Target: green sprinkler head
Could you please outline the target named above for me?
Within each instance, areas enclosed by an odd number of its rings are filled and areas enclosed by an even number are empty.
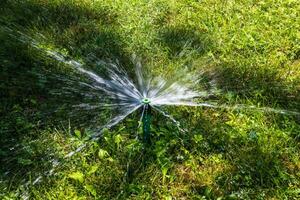
[[[150,104],[151,102],[149,98],[144,98],[140,101],[144,104]]]

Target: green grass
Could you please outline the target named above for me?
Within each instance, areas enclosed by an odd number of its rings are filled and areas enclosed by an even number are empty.
[[[99,141],[91,143],[81,152],[63,161],[64,156],[82,144],[87,134],[84,127],[61,113],[48,119],[48,112],[56,103],[49,98],[49,83],[57,83],[48,77],[54,72],[67,76],[73,76],[67,68],[42,56],[38,51],[8,35],[1,27],[7,26],[20,31],[40,41],[48,48],[54,48],[80,60],[92,53],[101,59],[117,59],[129,72],[132,68],[131,57],[133,53],[142,58],[143,64],[154,75],[165,73],[169,75],[185,67],[194,72],[205,71],[206,78],[214,78],[216,85],[222,92],[218,101],[231,105],[244,104],[300,111],[300,20],[299,16],[300,4],[298,0],[236,0],[232,1],[206,0],[201,1],[185,0],[154,0],[150,1],[132,0],[123,1],[61,0],[26,0],[22,1],[2,0],[0,4],[0,100],[0,161],[0,199],[18,199],[21,194],[30,195],[30,199],[298,199],[300,195],[300,154],[299,137],[300,129],[299,116],[293,116],[262,112],[254,110],[213,109],[178,107],[167,108],[188,132],[182,135],[172,123],[159,114],[155,114],[152,126],[152,145],[146,148],[136,137],[137,115],[131,116],[112,130],[106,131]],[[33,181],[39,174],[47,173],[51,168],[50,161],[54,158],[61,162],[53,176],[44,175],[41,182],[26,189],[22,180]],[[20,150],[9,150],[18,143]]]

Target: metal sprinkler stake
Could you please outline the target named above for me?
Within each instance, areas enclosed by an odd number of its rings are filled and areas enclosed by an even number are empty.
[[[145,143],[150,144],[150,132],[151,116],[151,108],[150,103],[151,103],[150,99],[146,98],[145,98],[141,101],[144,105],[144,114],[142,119],[143,127],[143,139]]]

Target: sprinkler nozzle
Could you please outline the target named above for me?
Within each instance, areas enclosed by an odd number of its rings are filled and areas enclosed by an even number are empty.
[[[149,98],[143,98],[141,102],[144,104],[150,104],[150,102],[151,102]]]

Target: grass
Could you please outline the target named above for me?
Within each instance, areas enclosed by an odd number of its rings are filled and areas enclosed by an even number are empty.
[[[299,116],[293,116],[261,112],[257,110],[195,109],[185,107],[167,108],[188,132],[181,134],[174,125],[159,114],[155,114],[152,126],[152,145],[145,149],[140,141],[135,139],[137,120],[135,114],[111,130],[107,130],[98,142],[91,143],[80,153],[67,160],[62,160],[65,155],[82,144],[87,134],[85,127],[65,113],[56,114],[49,119],[48,112],[58,103],[50,98],[49,88],[58,83],[50,78],[52,73],[58,73],[71,77],[70,71],[63,66],[41,56],[39,52],[13,38],[0,28],[0,79],[1,108],[0,137],[0,199],[17,199],[24,195],[34,199],[298,199],[300,195],[300,164],[299,135],[300,131]],[[187,0],[115,1],[69,0],[27,0],[21,1],[5,0],[0,3],[0,25],[21,31],[43,42],[45,46],[58,49],[77,59],[82,59],[91,53],[102,59],[118,59],[123,66],[130,71],[132,67],[130,59],[133,52],[143,59],[143,64],[155,75],[175,72],[185,67],[192,71],[205,71],[208,78],[213,77],[217,86],[223,93],[218,97],[221,102],[233,105],[240,103],[300,111],[300,54],[299,15],[300,3],[296,0],[243,0],[225,1],[209,0],[199,1]],[[48,175],[54,158],[61,162],[53,176]],[[39,174],[44,174],[41,183],[31,185]],[[30,184],[27,190],[22,180],[29,180]]]

